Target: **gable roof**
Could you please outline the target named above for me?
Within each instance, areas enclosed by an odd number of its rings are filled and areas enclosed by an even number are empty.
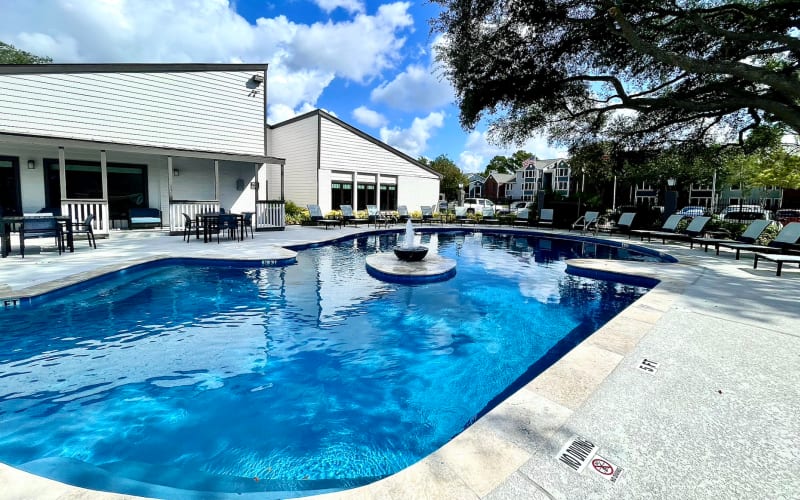
[[[315,116],[323,117],[333,122],[360,137],[413,164],[417,167],[435,175],[441,180],[442,174],[429,167],[417,160],[389,145],[332,115],[320,109],[316,109],[306,113],[272,125],[267,125],[269,129],[274,129]]]
[[[494,179],[499,184],[503,184],[515,179],[515,174],[504,174],[493,171],[488,175],[487,179],[490,177]]]

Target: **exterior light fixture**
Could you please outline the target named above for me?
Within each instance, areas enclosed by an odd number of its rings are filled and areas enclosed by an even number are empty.
[[[180,173],[179,169],[175,168],[173,170],[173,176],[176,177],[180,175]]]
[[[256,87],[260,85],[260,84],[264,82],[264,76],[260,74],[256,74],[252,75],[251,80],[252,81],[254,86]]]
[[[27,168],[32,170],[35,169],[36,165],[34,160],[31,159],[27,161]]]
[[[669,187],[674,187],[676,183],[676,179],[672,177],[667,179],[667,183]]]

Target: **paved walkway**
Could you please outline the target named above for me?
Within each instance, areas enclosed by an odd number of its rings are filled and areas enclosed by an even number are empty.
[[[534,499],[541,498],[800,498],[800,420],[797,416],[800,400],[800,270],[791,265],[777,278],[774,263],[765,262],[753,271],[751,254],[736,262],[730,252],[718,257],[683,244],[643,244],[678,257],[680,264],[660,264],[583,260],[570,261],[570,265],[587,270],[653,276],[662,282],[559,361],[441,449],[415,465],[372,485],[324,496],[328,498]],[[30,285],[39,290],[120,265],[129,260],[173,256],[232,257],[263,259],[286,254],[281,245],[317,242],[367,229],[287,228],[284,232],[258,233],[254,241],[203,244],[157,233],[121,233],[99,242],[96,251],[77,241],[75,253],[59,256],[49,251],[20,258],[15,254],[0,262],[0,296],[12,297],[26,294]],[[0,464],[0,498],[131,498],[120,495],[97,494],[30,475]],[[576,435],[583,438],[562,454]]]

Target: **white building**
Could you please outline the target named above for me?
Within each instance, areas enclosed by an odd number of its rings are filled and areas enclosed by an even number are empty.
[[[440,175],[412,158],[320,109],[269,127],[270,153],[287,160],[285,198],[302,206],[311,203],[317,204],[325,211],[338,209],[341,204],[351,205],[358,210],[365,210],[367,205],[376,205],[382,210],[396,210],[398,205],[406,205],[411,212],[423,205],[435,205],[438,200]]]
[[[563,158],[541,160],[534,157],[524,161],[522,167],[516,171],[514,180],[510,182],[506,190],[506,196],[514,200],[529,201],[535,200],[538,192],[542,189],[556,192],[568,197],[570,191],[571,171],[567,159]]]
[[[438,199],[439,176],[401,153],[325,113],[314,112],[270,128],[266,122],[266,64],[51,64],[43,65],[0,65],[0,205],[7,216],[47,209],[82,221],[89,213],[95,215],[94,231],[101,234],[115,227],[126,227],[127,213],[133,206],[160,209],[163,224],[176,232],[183,228],[183,212],[193,217],[198,212],[222,209],[256,212],[255,224],[258,229],[284,228],[284,201],[288,199],[300,204],[317,203],[330,210],[335,181],[352,182],[354,205],[360,205],[358,193],[375,190],[374,199],[365,194],[362,199],[386,206],[397,203],[410,205],[429,204]]]

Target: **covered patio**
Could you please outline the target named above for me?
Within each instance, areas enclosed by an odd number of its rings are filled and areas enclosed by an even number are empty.
[[[267,156],[199,151],[24,135],[0,134],[0,158],[3,162],[4,198],[5,215],[21,215],[32,212],[45,211],[68,216],[75,222],[80,222],[93,215],[93,231],[101,237],[115,230],[129,229],[129,217],[131,208],[151,208],[160,211],[161,227],[169,230],[171,234],[180,234],[184,228],[184,213],[193,218],[199,213],[220,211],[220,207],[229,211],[253,213],[253,225],[256,230],[281,230],[285,227],[284,160]],[[278,178],[280,183],[267,181]]]

